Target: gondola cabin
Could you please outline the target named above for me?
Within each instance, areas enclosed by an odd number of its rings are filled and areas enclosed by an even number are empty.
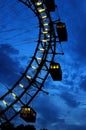
[[[28,106],[25,106],[21,107],[20,113],[20,117],[26,121],[27,122],[35,122],[36,120],[36,113],[33,109],[32,107]]]
[[[62,71],[59,63],[52,62],[50,65],[50,67],[49,71],[51,76],[54,81],[57,81],[55,80],[60,81],[62,80]]]
[[[59,41],[67,41],[67,32],[65,23],[61,22],[58,22],[57,24],[57,28],[56,26],[57,30]]]
[[[46,6],[48,11],[51,12],[55,11],[55,1],[53,0],[45,0],[45,4]]]

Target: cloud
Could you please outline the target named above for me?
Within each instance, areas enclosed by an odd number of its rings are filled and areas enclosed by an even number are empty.
[[[86,1],[84,0],[82,2],[79,0],[74,0],[76,1],[69,0],[71,1],[65,0],[67,1],[59,2],[60,7],[59,8],[59,9],[62,16],[60,17],[66,22],[68,33],[68,40],[67,44],[65,43],[67,45],[62,44],[64,45],[65,55],[68,54],[66,55],[70,55],[70,62],[73,58],[74,61],[78,61],[78,62],[83,64],[83,66],[85,66],[86,60],[85,61],[86,50],[85,52],[86,48],[86,43],[85,45],[86,39],[85,33],[86,27],[85,25],[86,21],[86,16],[85,18],[86,12],[85,8],[86,4]]]
[[[57,124],[54,128],[54,130],[58,130],[56,129],[61,130],[86,130],[86,126],[78,125],[73,124],[69,125],[64,123],[65,124]],[[50,130],[51,130],[51,129],[50,128]]]
[[[86,126],[82,126],[81,124],[77,125],[71,123],[70,125],[68,124],[70,121],[66,122],[66,118],[70,119],[70,115],[71,116],[71,120],[77,120],[75,123],[79,120],[79,121],[83,120],[83,116],[85,118],[82,114],[82,113],[78,108],[80,105],[80,97],[76,98],[74,94],[76,92],[78,96],[78,92],[74,90],[80,86],[80,91],[81,89],[85,91],[86,91],[86,81],[85,76],[86,76],[85,72],[86,58],[85,59],[86,53],[86,47],[85,42],[86,40],[85,35],[86,25],[85,27],[86,20],[86,16],[85,18],[86,12],[86,0],[80,1],[82,0],[74,0],[76,1],[71,0],[67,0],[62,2],[58,0],[59,2],[58,6],[60,11],[59,11],[62,16],[61,17],[66,23],[68,31],[68,40],[67,44],[63,42],[63,50],[65,51],[65,55],[64,55],[62,60],[61,60],[63,71],[63,78],[62,83],[50,81],[52,80],[49,76],[49,80],[45,83],[45,89],[47,85],[49,90],[51,95],[48,97],[44,95],[43,94],[43,98],[40,94],[38,97],[35,101],[33,107],[35,104],[37,111],[37,121],[38,125],[42,128],[44,128],[44,126],[49,128],[49,130],[77,130],[86,130]],[[9,31],[10,29],[14,29],[14,31],[10,30],[12,31],[6,33],[6,32],[1,34],[1,40],[6,40],[6,37],[8,38],[7,41],[10,41],[10,43],[16,43],[16,41],[20,39],[22,41],[24,40],[22,39],[27,37],[28,40],[28,36],[29,31],[23,34],[18,27],[22,27],[25,23],[27,26],[30,21],[32,24],[32,20],[33,18],[33,24],[34,22],[34,17],[32,18],[32,14],[28,17],[29,12],[27,8],[23,8],[23,4],[18,3],[19,7],[19,9],[16,3],[15,2],[3,1],[5,5],[2,9],[1,20],[2,24],[1,26],[2,30],[6,31],[6,29]],[[19,56],[19,51],[8,44],[1,44],[0,47],[0,80],[1,80],[5,83],[9,84],[13,84],[18,78],[19,77],[17,72],[21,71],[23,69],[21,65],[21,62],[17,60],[17,56]],[[80,118],[78,119],[79,118],[76,119],[74,111],[72,110],[76,109],[76,114],[80,113]],[[12,35],[13,35],[14,40],[11,41]],[[21,57],[23,58],[21,60],[25,61],[25,57]],[[67,113],[70,109],[72,112]],[[64,5],[60,7],[59,5],[65,4]],[[19,33],[19,36],[14,34]],[[57,98],[57,95],[59,95],[59,98]],[[22,35],[25,36],[25,37],[22,37]],[[31,28],[30,26],[27,27]],[[10,14],[8,13],[11,12]],[[17,14],[18,11],[18,16]],[[18,28],[18,33],[17,31]],[[14,37],[17,36],[19,37]],[[9,6],[8,5],[9,2]]]
[[[81,82],[80,87],[83,91],[86,91],[86,79],[83,79]]]
[[[4,52],[2,53],[5,54],[12,55],[15,54],[15,55],[19,54],[19,51],[13,48],[11,45],[7,44],[0,44],[0,53]]]
[[[63,92],[61,95],[61,97],[65,102],[67,105],[73,108],[78,107],[80,105],[80,101],[79,103],[75,98],[74,95],[68,92]]]
[[[60,107],[59,109],[58,103],[56,103],[53,101],[52,100],[51,96],[43,95],[40,94],[35,100],[34,102],[35,106],[35,109],[37,113],[37,127],[39,123],[40,128],[46,127],[45,128],[49,126],[49,124],[52,126],[57,123],[65,122],[64,118],[61,117],[59,113],[60,111]],[[35,103],[35,101],[37,101],[38,99],[38,102]]]
[[[18,76],[19,69],[20,70],[21,70],[21,66],[20,63],[16,58],[17,57],[19,53],[18,50],[14,49],[11,45],[5,44],[3,45],[2,43],[0,46],[0,79],[3,83],[7,83],[8,84],[13,82],[13,83],[17,80]],[[12,57],[14,56],[15,58]]]

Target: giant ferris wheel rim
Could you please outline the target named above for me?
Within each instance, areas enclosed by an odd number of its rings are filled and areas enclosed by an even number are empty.
[[[42,91],[42,90],[44,83],[48,76],[49,72],[49,68],[51,61],[55,60],[54,59],[55,53],[54,54],[56,47],[56,37],[54,28],[52,25],[53,30],[53,34],[50,33],[52,32],[47,32],[47,30],[46,28],[50,29],[49,23],[53,22],[49,11],[48,12],[44,2],[41,1],[43,0],[38,1],[40,5],[40,9],[39,6],[38,8],[37,1],[35,2],[32,0],[25,2],[21,1],[23,0],[18,0],[23,3],[33,11],[37,17],[39,22],[39,28],[38,43],[36,47],[35,51],[31,60],[26,69],[22,75],[18,80],[12,87],[12,88],[7,91],[1,98],[0,96],[0,101],[2,101],[5,106],[5,108],[1,113],[1,121],[4,122],[9,122],[13,120],[19,113],[19,111],[17,112],[15,111],[14,106],[17,102],[20,102],[22,106],[23,105],[29,105],[31,102],[40,91]],[[14,97],[16,99],[11,103],[10,104],[5,101],[7,96],[10,95]],[[19,85],[23,90],[19,96],[17,96],[14,92],[14,91]],[[23,98],[24,94],[26,94],[30,96],[30,99],[25,104],[22,100],[22,96]],[[6,112],[10,110],[12,108],[14,112],[14,113],[10,118],[6,117]],[[29,85],[28,83],[27,87],[24,87],[22,83],[21,85],[21,81],[24,79],[27,79],[29,81]],[[35,74],[32,78],[30,74],[29,76],[28,73],[31,68],[32,67],[36,72]],[[28,91],[32,86],[35,88],[36,88],[36,90],[33,95],[29,94]],[[42,70],[43,70],[45,74],[44,77],[40,77],[39,74]],[[41,50],[42,57],[38,57],[37,59],[37,54],[40,53]],[[34,66],[33,65],[34,61],[36,65],[37,64],[38,67],[37,68]],[[51,59],[48,59],[48,57],[50,54]],[[37,78],[41,80],[42,81],[38,82]]]

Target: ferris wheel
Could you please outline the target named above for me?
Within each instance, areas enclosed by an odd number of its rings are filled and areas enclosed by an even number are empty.
[[[53,20],[51,16],[51,12],[55,13],[54,12],[56,7],[54,0],[19,0],[19,3],[23,4],[23,6],[24,6],[33,12],[35,15],[37,17],[39,26],[38,25],[39,30],[37,42],[37,47],[36,45],[35,51],[28,65],[23,73],[21,73],[21,76],[11,88],[4,94],[0,97],[0,121],[2,123],[8,123],[15,119],[20,114],[21,114],[20,117],[29,123],[30,119],[31,118],[27,118],[24,112],[31,111],[32,111],[32,116],[34,116],[34,119],[31,119],[32,122],[35,122],[35,119],[36,113],[29,105],[39,92],[41,91],[47,94],[49,94],[43,88],[43,86],[49,74],[50,74],[53,80],[58,81],[58,80],[61,81],[62,79],[62,72],[60,64],[55,61],[55,57],[58,55],[62,55],[64,54],[63,51],[57,51],[57,49],[56,49],[58,45],[61,45],[61,42],[66,41],[67,41],[67,32],[65,23],[61,22],[59,18],[54,21]],[[19,111],[18,108],[16,111],[16,106],[20,106],[20,107]],[[27,102],[25,102],[25,98],[27,95]]]

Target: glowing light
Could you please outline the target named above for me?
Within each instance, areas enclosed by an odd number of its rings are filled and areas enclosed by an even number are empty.
[[[38,6],[42,5],[42,2],[37,2],[36,5]]]
[[[13,97],[16,98],[16,94],[12,92]]]
[[[53,69],[58,69],[60,67],[57,65],[51,65],[50,68]]]
[[[47,39],[43,39],[42,42],[47,42]]]
[[[31,66],[32,68],[36,70],[37,68],[35,66]]]
[[[48,28],[44,29],[47,31],[48,31]]]
[[[46,14],[45,16],[42,16],[42,19],[46,19],[47,18]]]
[[[44,31],[41,33],[45,34],[48,34],[48,31]]]
[[[41,13],[45,12],[45,8],[43,9],[38,10],[39,13]]]
[[[49,38],[50,38],[50,35],[46,36]]]
[[[46,26],[50,25],[47,23],[42,24],[45,26]]]
[[[47,26],[50,24],[46,23],[42,25]]]
[[[57,28],[65,28],[65,25],[58,25]]]
[[[30,111],[30,108],[22,108],[22,111]]]
[[[31,76],[27,75],[26,78],[30,80],[31,78]]]
[[[37,57],[37,60],[41,60],[42,58]]]
[[[24,85],[20,84],[18,85],[22,88],[24,88]]]
[[[57,64],[56,68],[58,69],[59,67]]]
[[[44,51],[46,49],[42,48],[39,48],[40,51]]]
[[[4,99],[3,102],[6,106],[7,104],[7,103]]]

